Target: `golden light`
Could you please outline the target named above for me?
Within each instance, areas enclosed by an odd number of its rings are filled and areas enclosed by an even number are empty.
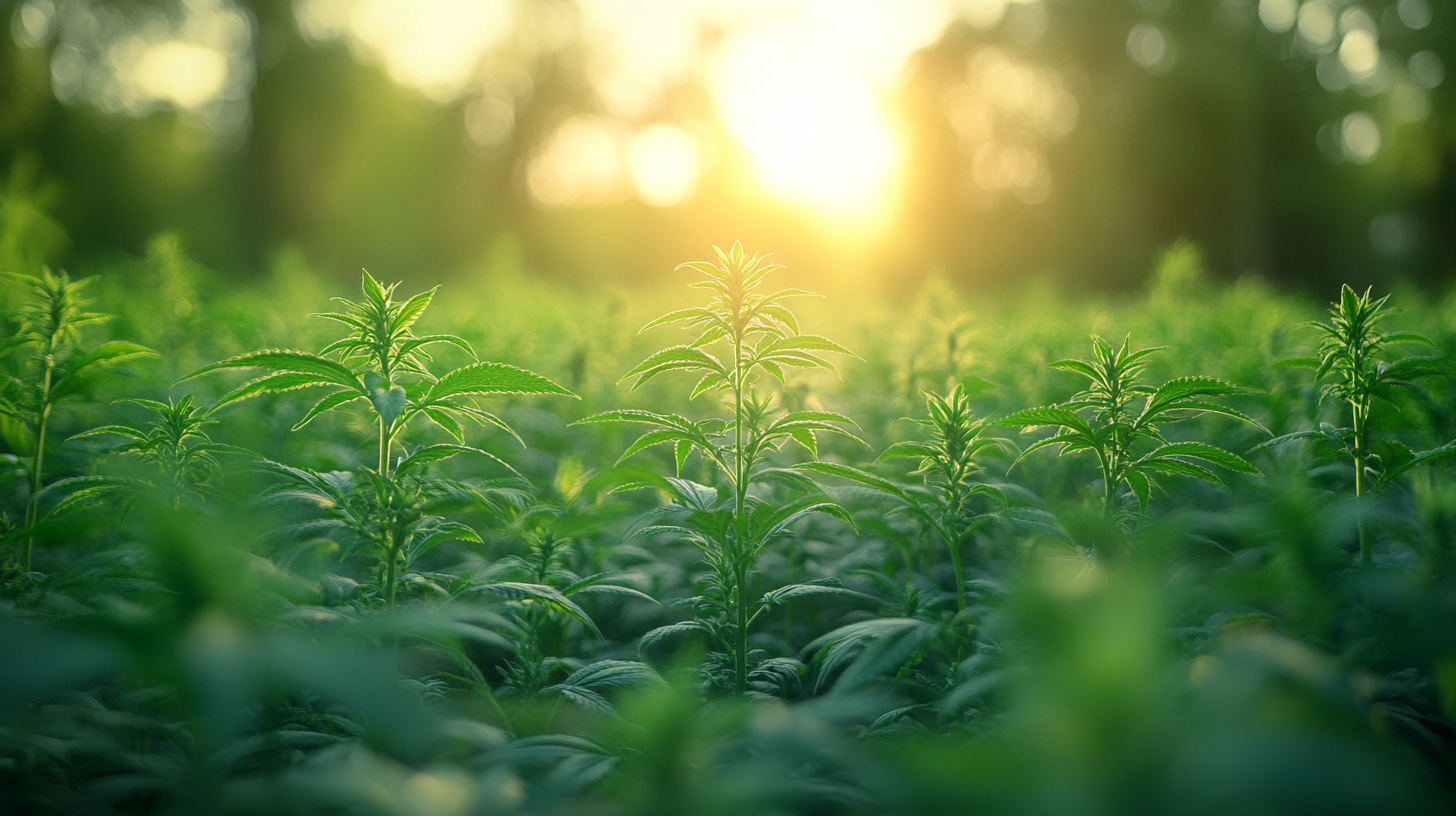
[[[186,42],[173,40],[147,49],[136,63],[132,77],[139,91],[153,99],[168,101],[183,109],[196,108],[210,101],[223,90],[228,78],[228,63],[224,55],[215,49]]]
[[[668,207],[683,203],[694,190],[700,167],[699,152],[691,136],[682,129],[671,124],[655,124],[636,134],[631,141],[628,153],[629,172],[638,198],[653,206]]]
[[[899,155],[891,127],[869,81],[844,59],[806,29],[787,26],[754,28],[729,40],[720,56],[714,78],[713,93],[730,132],[751,155],[765,188],[786,199],[810,205],[832,215],[863,218],[882,214],[889,198]]]

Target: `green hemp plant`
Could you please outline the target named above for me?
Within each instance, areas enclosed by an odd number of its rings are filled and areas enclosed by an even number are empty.
[[[213,441],[204,427],[214,421],[207,418],[211,411],[193,404],[193,398],[190,394],[166,403],[142,399],[124,400],[151,410],[156,417],[143,428],[121,425],[105,425],[74,435],[69,441],[103,435],[122,437],[124,441],[101,452],[105,456],[128,455],[149,472],[143,475],[114,475],[100,474],[62,479],[45,489],[66,494],[52,512],[105,501],[116,502],[126,511],[146,496],[154,496],[176,509],[188,498],[198,502],[222,497],[214,484],[223,469],[215,454],[253,455],[247,450]]]
[[[307,491],[345,492],[367,484],[369,510],[360,508],[348,524],[357,530],[381,559],[381,591],[389,608],[394,606],[399,572],[420,550],[410,542],[440,540],[434,537],[441,528],[465,535],[462,525],[448,526],[425,509],[432,503],[421,496],[440,492],[420,482],[415,472],[429,463],[466,453],[488,458],[515,472],[487,451],[464,445],[463,419],[500,428],[520,440],[506,422],[475,404],[475,397],[504,393],[576,396],[569,391],[531,371],[500,363],[476,362],[437,376],[429,370],[428,346],[448,343],[474,356],[470,344],[453,334],[415,335],[413,327],[427,309],[438,287],[399,302],[392,298],[398,283],[383,286],[365,271],[362,278],[363,300],[356,302],[340,299],[346,310],[318,315],[346,326],[347,334],[317,354],[290,350],[258,350],[205,366],[183,377],[182,381],[223,369],[266,369],[272,372],[247,382],[220,398],[213,410],[247,398],[305,388],[330,388],[293,428],[297,431],[322,414],[351,403],[366,403],[378,428],[377,468],[345,486],[300,468],[274,468],[300,482]],[[397,438],[410,423],[426,417],[453,437],[457,443],[427,445],[397,460],[393,454]]]
[[[1120,485],[1126,485],[1144,512],[1161,475],[1189,476],[1220,484],[1222,479],[1205,465],[1211,464],[1239,473],[1258,475],[1259,471],[1242,457],[1214,445],[1196,441],[1169,442],[1160,430],[1162,425],[1210,413],[1226,415],[1257,425],[1252,418],[1208,399],[1238,392],[1235,386],[1213,377],[1195,376],[1176,378],[1156,387],[1139,383],[1147,358],[1162,348],[1130,350],[1127,338],[1118,349],[1093,334],[1094,359],[1070,359],[1051,363],[1050,368],[1078,373],[1091,383],[1067,402],[1018,411],[994,423],[1030,432],[1048,426],[1057,432],[1026,447],[1016,462],[1043,448],[1058,446],[1060,455],[1088,451],[1096,457],[1103,481],[1103,508],[1106,519],[1117,520],[1124,512]]]
[[[93,377],[122,363],[155,354],[145,347],[125,341],[109,341],[86,351],[80,343],[80,329],[109,320],[108,315],[86,311],[90,302],[81,295],[91,279],[72,281],[64,271],[54,273],[47,268],[38,276],[6,275],[30,289],[30,297],[17,311],[18,331],[0,345],[0,355],[23,349],[29,353],[7,374],[0,397],[0,415],[19,424],[20,434],[30,449],[26,469],[29,480],[29,497],[25,508],[24,528],[30,530],[37,522],[43,480],[47,437],[54,407],[62,401],[82,393]],[[26,533],[22,563],[27,572],[31,567],[34,535]]]
[[[1314,439],[1331,445],[1350,458],[1353,465],[1354,489],[1357,500],[1417,465],[1456,454],[1456,441],[1418,453],[1396,441],[1373,439],[1371,422],[1376,400],[1390,401],[1397,389],[1414,389],[1413,378],[1444,374],[1456,374],[1456,361],[1430,356],[1407,357],[1393,361],[1381,360],[1386,345],[1404,342],[1433,343],[1419,334],[1404,331],[1382,332],[1376,326],[1391,313],[1385,306],[1389,296],[1372,301],[1370,288],[1360,295],[1344,284],[1339,301],[1331,306],[1329,323],[1307,323],[1323,335],[1315,357],[1290,359],[1286,364],[1316,369],[1316,381],[1328,380],[1320,389],[1320,401],[1342,400],[1349,406],[1351,425],[1347,427],[1324,426],[1318,430],[1295,432],[1271,439],[1253,450],[1280,445],[1298,439]],[[1357,511],[1357,524],[1362,564],[1369,566],[1372,561],[1371,546],[1362,511]]]
[[[671,311],[648,323],[642,330],[678,323],[698,334],[690,343],[662,349],[629,371],[622,379],[636,378],[633,391],[665,371],[687,371],[700,376],[691,396],[714,392],[724,396],[731,419],[688,420],[682,416],[630,409],[609,411],[586,418],[580,422],[637,422],[655,426],[626,449],[621,459],[655,446],[671,444],[678,474],[694,450],[707,459],[726,479],[732,496],[720,502],[716,490],[677,478],[667,480],[688,517],[685,525],[656,525],[643,531],[679,534],[699,547],[711,571],[708,596],[700,601],[700,619],[691,625],[712,635],[731,657],[733,692],[740,695],[749,688],[748,635],[751,624],[767,608],[797,595],[839,591],[838,587],[807,584],[785,594],[786,587],[754,606],[749,596],[751,578],[759,557],[772,542],[788,534],[793,523],[812,513],[824,513],[852,523],[842,507],[813,494],[776,508],[749,493],[751,484],[766,478],[808,479],[776,468],[758,468],[766,455],[793,440],[817,458],[817,432],[853,435],[843,427],[854,423],[841,414],[822,411],[777,412],[772,397],[756,389],[761,374],[785,381],[787,368],[834,369],[823,353],[851,355],[847,348],[822,336],[801,333],[798,321],[783,301],[814,294],[797,288],[763,293],[758,290],[767,275],[783,267],[758,254],[748,255],[737,242],[727,253],[715,246],[716,262],[690,262],[678,266],[705,276],[690,286],[710,291],[709,305]],[[724,346],[728,357],[721,360],[706,349]]]
[[[970,398],[959,384],[944,396],[924,392],[929,419],[920,422],[932,428],[932,439],[927,442],[909,441],[896,443],[881,454],[879,461],[895,458],[920,459],[919,466],[911,475],[922,475],[922,485],[902,485],[863,470],[836,463],[814,462],[797,465],[798,469],[849,480],[896,499],[910,515],[944,544],[949,552],[955,576],[957,611],[966,609],[963,549],[978,530],[1003,517],[1008,500],[999,486],[979,480],[982,472],[977,456],[988,449],[1006,449],[1008,443],[1002,439],[982,435],[989,423],[972,418]]]

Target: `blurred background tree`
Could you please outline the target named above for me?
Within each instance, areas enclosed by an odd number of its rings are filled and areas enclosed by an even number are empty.
[[[1448,0],[927,0],[824,2],[558,0],[25,0],[0,7],[10,26],[0,44],[0,260],[10,270],[143,253],[154,235],[172,230],[204,265],[241,279],[258,274],[284,253],[341,277],[365,266],[384,277],[467,275],[504,251],[534,271],[567,282],[654,282],[706,244],[742,239],[799,268],[900,288],[933,273],[979,289],[1036,275],[1078,287],[1115,288],[1141,283],[1155,249],[1185,235],[1203,246],[1213,269],[1228,277],[1253,272],[1329,295],[1341,282],[1446,281],[1456,264],[1456,108],[1444,67],[1456,63],[1456,2]]]

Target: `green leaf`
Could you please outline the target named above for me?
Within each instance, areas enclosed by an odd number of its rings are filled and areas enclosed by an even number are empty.
[[[930,459],[938,455],[938,451],[929,444],[913,441],[901,441],[890,446],[880,454],[876,461],[883,461],[895,458],[907,458]]]
[[[316,355],[304,352],[274,349],[251,352],[202,367],[178,379],[173,385],[217,370],[232,369],[264,368],[278,371],[314,374],[333,384],[348,388],[362,396],[365,390],[362,384],[349,368],[335,361]]]
[[[407,402],[407,397],[404,389],[398,385],[394,385],[389,388],[371,387],[369,391],[369,398],[386,429],[392,428]]]
[[[105,434],[125,436],[137,440],[146,440],[147,436],[144,432],[127,426],[117,425],[109,425],[98,427],[78,433],[68,438],[69,441]]]
[[[1077,359],[1064,359],[1049,364],[1047,367],[1052,369],[1069,371],[1081,374],[1095,381],[1100,380],[1101,374],[1089,363],[1085,361]]]
[[[840,519],[857,533],[857,528],[850,514],[836,503],[814,497],[810,497],[787,505],[777,510],[754,536],[758,546],[763,546],[777,537],[787,533],[794,523],[811,514],[824,514]]]
[[[465,445],[442,443],[424,447],[400,461],[394,470],[397,476],[405,476],[414,468],[433,462],[447,459],[460,454],[470,454],[485,457],[499,464],[516,477],[522,476],[514,468],[489,452]]]
[[[1055,406],[1043,406],[1015,412],[991,424],[1002,426],[1020,427],[1026,429],[1033,429],[1044,426],[1061,426],[1089,436],[1093,435],[1087,421],[1073,411]]]
[[[472,588],[469,592],[485,594],[493,594],[517,601],[536,602],[579,621],[596,636],[601,637],[601,633],[585,611],[555,588],[543,585],[513,582],[495,582]]]
[[[337,385],[330,380],[314,374],[283,371],[272,373],[249,381],[218,399],[211,410],[215,410],[230,403],[269,393],[277,393],[302,388]]]
[[[1134,469],[1129,469],[1124,475],[1124,479],[1138,500],[1141,508],[1145,513],[1150,502],[1152,483],[1144,474]]]
[[[1441,446],[1417,453],[1408,460],[1398,465],[1387,469],[1380,479],[1381,483],[1389,482],[1410,469],[1417,465],[1442,459],[1456,455],[1456,440]]]
[[[633,386],[634,391],[646,382],[661,373],[672,370],[707,371],[727,377],[728,370],[714,357],[701,349],[686,345],[676,345],[653,354],[625,374],[619,382],[637,375],[638,379]]]
[[[157,353],[139,344],[123,341],[110,341],[99,345],[72,361],[67,368],[66,378],[70,378],[82,376],[91,373],[93,369],[99,370],[112,367],[140,357],[156,357]]]
[[[644,325],[638,332],[640,334],[654,327],[684,320],[695,319],[705,321],[712,321],[716,319],[716,315],[711,310],[700,307],[691,307],[666,313]]]
[[[684,438],[683,432],[675,429],[652,430],[642,435],[625,450],[619,457],[616,464],[641,451],[651,447],[669,442],[687,442],[691,445],[691,440]]]
[[[338,391],[324,397],[310,409],[300,421],[293,426],[292,430],[297,431],[305,426],[318,416],[350,402],[357,400],[364,399],[365,395],[348,391]]]
[[[665,641],[673,640],[691,633],[699,633],[708,634],[707,627],[697,621],[689,620],[666,625],[649,631],[643,635],[639,641],[638,650],[639,655],[645,656],[653,649]]]
[[[435,382],[421,401],[422,405],[430,406],[448,397],[460,395],[508,393],[519,394],[540,394],[576,397],[574,393],[531,371],[502,363],[483,362],[466,366],[450,372]]]
[[[640,685],[659,684],[663,682],[661,677],[654,668],[642,662],[618,660],[600,660],[578,670],[553,688],[572,687],[598,689]]]
[[[1260,471],[1241,457],[1223,449],[1206,443],[1189,441],[1172,443],[1161,446],[1139,459],[1139,463],[1150,462],[1174,457],[1199,459],[1213,463],[1233,471],[1253,475],[1261,475]]]
[[[873,597],[849,588],[841,580],[834,578],[821,578],[801,583],[789,585],[771,591],[763,595],[759,602],[762,607],[771,607],[798,598],[813,596],[837,595],[874,601]]]
[[[858,483],[908,502],[910,498],[902,488],[891,481],[867,472],[845,465],[827,462],[812,462],[793,465],[795,469],[841,478]]]

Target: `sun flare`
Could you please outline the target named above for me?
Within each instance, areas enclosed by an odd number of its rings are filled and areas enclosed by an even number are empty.
[[[883,212],[898,159],[897,145],[881,105],[868,81],[808,32],[785,27],[755,30],[736,37],[727,44],[718,62],[713,91],[730,133],[750,153],[764,186],[773,194],[841,216],[868,217]]]

